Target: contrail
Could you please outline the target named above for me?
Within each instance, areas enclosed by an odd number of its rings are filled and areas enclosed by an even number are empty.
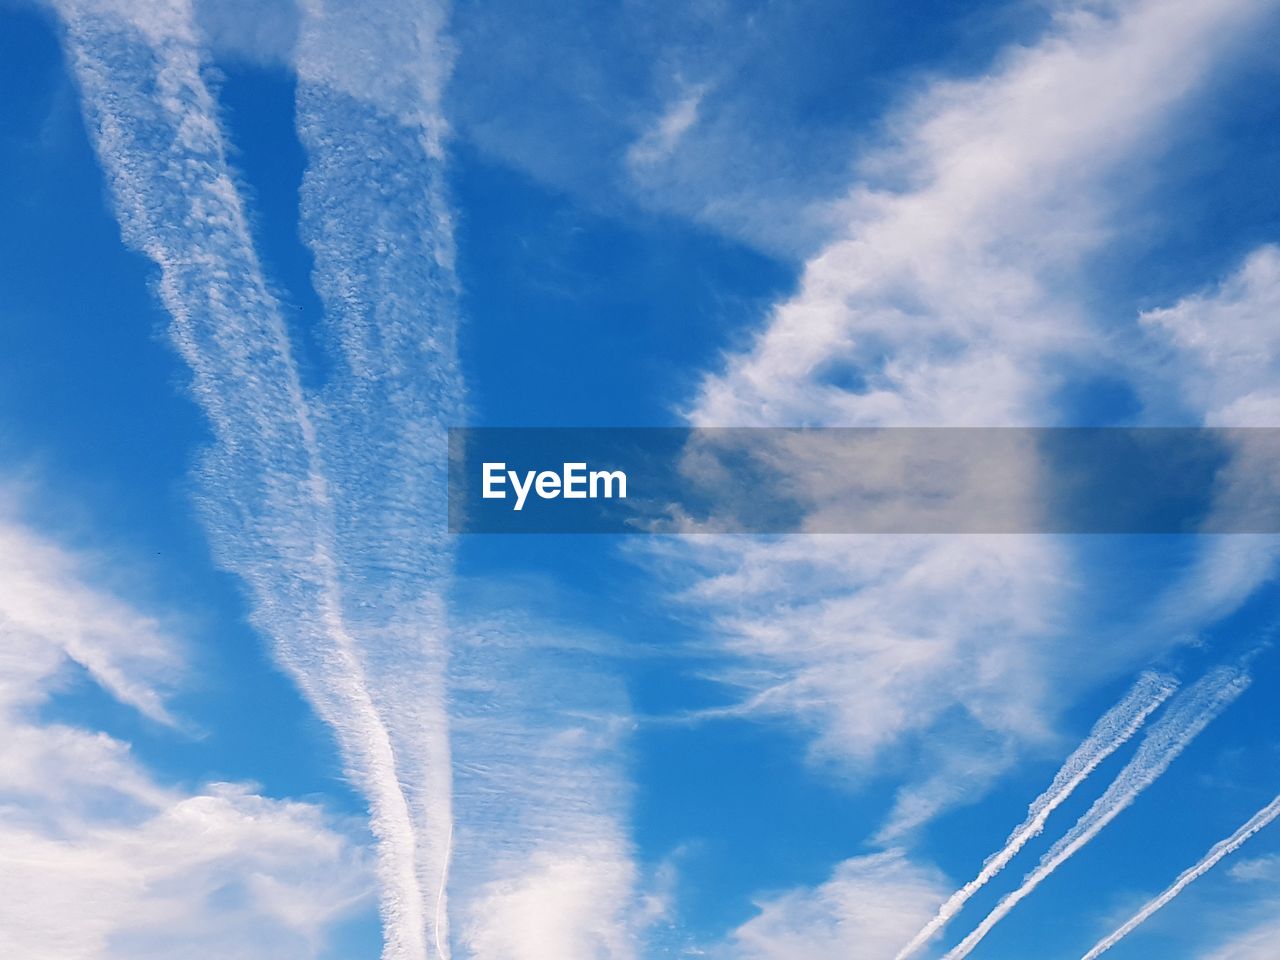
[[[419,840],[418,884],[434,897],[427,930],[439,956],[447,956],[451,928],[473,956],[554,960],[631,954],[636,931],[631,914],[636,874],[625,828],[626,786],[618,750],[625,728],[613,719],[626,711],[624,690],[604,658],[574,646],[574,638],[529,618],[497,617],[478,632],[468,622],[451,623],[446,651],[440,585],[453,579],[446,540],[447,424],[465,421],[456,357],[457,308],[453,234],[443,160],[444,123],[439,102],[450,56],[438,40],[444,17],[439,4],[401,0],[328,0],[306,6],[297,39],[297,128],[309,160],[301,186],[301,235],[314,257],[313,284],[324,305],[323,330],[334,366],[323,392],[325,417],[318,429],[326,467],[345,509],[338,532],[348,610],[358,610],[361,636],[378,637],[379,658],[369,665],[373,696],[388,724]],[[586,891],[581,902],[566,910],[565,883]],[[459,610],[492,605],[462,601]]]
[[[1175,692],[1179,682],[1169,675],[1152,672],[1142,674],[1126,695],[1097,721],[1088,736],[1066,760],[1047,789],[1029,805],[1027,817],[1010,835],[1001,849],[988,857],[978,875],[954,893],[939,909],[937,913],[896,956],[895,960],[903,960],[924,945],[954,917],[974,894],[1003,870],[1028,841],[1041,833],[1048,818],[1103,761],[1129,740],[1142,726],[1149,716]]]
[[[1280,794],[1228,838],[1218,843],[1197,863],[1182,873],[1172,885],[1140,909],[1136,914],[1110,935],[1104,938],[1085,954],[1082,960],[1093,960],[1111,948],[1181,893],[1187,886],[1206,873],[1223,859],[1240,848],[1254,835],[1263,829],[1280,816]]]
[[[402,786],[398,745],[369,681],[384,672],[377,635],[353,633],[343,552],[352,545],[335,518],[348,516],[347,491],[325,475],[326,414],[316,411],[303,390],[278,304],[269,292],[251,241],[243,206],[229,170],[214,101],[203,80],[198,39],[189,2],[92,3],[64,0],[58,6],[66,26],[69,60],[81,87],[86,123],[106,175],[126,244],[143,252],[159,267],[158,294],[172,318],[171,338],[193,372],[193,394],[208,416],[215,438],[201,469],[205,493],[202,503],[219,562],[243,577],[253,593],[252,620],[275,644],[277,656],[336,734],[347,768],[367,797],[377,848],[386,960],[419,960],[428,956],[427,920],[418,833],[420,798],[411,786]]]
[[[957,960],[966,956],[1012,909],[1060,866],[1087,844],[1166,771],[1173,761],[1207,725],[1248,688],[1250,679],[1244,667],[1236,665],[1216,668],[1176,698],[1143,739],[1134,756],[1103,794],[1064,836],[1044,856],[1018,889],[1007,895],[962,942],[945,955],[944,960]]]
[[[453,234],[445,187],[441,93],[450,61],[438,38],[445,19],[439,3],[398,0],[327,0],[322,4],[304,4],[297,44],[297,132],[308,158],[300,193],[300,234],[314,257],[313,284],[324,306],[321,329],[332,367],[321,394],[320,448],[335,495],[343,505],[334,536],[344,562],[340,574],[348,612],[362,638],[372,697],[388,729],[418,846],[416,883],[422,892],[427,939],[440,959],[449,957],[448,886],[454,834],[444,586],[452,579],[452,552],[446,540],[447,425],[464,420],[456,344],[456,287]]]

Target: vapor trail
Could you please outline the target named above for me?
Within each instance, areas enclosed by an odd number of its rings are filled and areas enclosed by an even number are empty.
[[[332,484],[324,469],[324,424],[302,387],[278,303],[269,293],[228,164],[215,103],[202,77],[200,50],[189,1],[141,0],[137,3],[60,0],[69,60],[81,87],[86,123],[108,180],[125,243],[145,253],[159,267],[158,292],[172,319],[171,338],[193,372],[193,393],[208,417],[215,437],[201,467],[203,507],[219,562],[240,575],[252,589],[252,622],[274,641],[277,656],[336,734],[348,770],[368,800],[377,847],[386,960],[422,960],[428,953],[413,790],[402,787],[397,744],[371,691],[370,676],[377,674],[376,638],[354,633],[344,594],[343,538],[335,517],[347,513],[346,491]]]
[[[322,333],[332,366],[321,394],[320,448],[336,495],[343,505],[334,534],[344,561],[340,574],[349,614],[364,641],[371,695],[388,728],[418,847],[415,865],[427,940],[441,959],[449,956],[448,883],[454,834],[444,586],[452,576],[452,552],[444,536],[447,477],[446,426],[463,420],[456,354],[456,288],[453,233],[445,189],[441,92],[451,59],[439,39],[444,13],[437,3],[399,0],[331,0],[304,6],[297,46],[297,131],[309,158],[301,187],[301,236],[314,256],[313,284],[324,306]]]
[[[895,960],[903,960],[924,945],[953,918],[976,892],[1002,871],[1027,842],[1041,833],[1049,817],[1101,763],[1134,735],[1152,713],[1174,693],[1178,685],[1177,679],[1165,674],[1149,672],[1142,674],[1125,696],[1096,722],[1089,735],[1066,760],[1047,789],[1031,803],[1025,820],[1012,831],[1002,848],[987,858],[978,875],[954,893],[939,909],[936,915],[897,954]]]
[[[1176,897],[1188,886],[1211,869],[1223,859],[1240,848],[1254,835],[1263,829],[1280,816],[1280,794],[1228,838],[1218,843],[1197,863],[1182,873],[1172,885],[1145,905],[1131,918],[1115,931],[1100,941],[1083,956],[1082,960],[1093,960],[1111,948]]]
[[[1215,669],[1175,699],[1143,739],[1134,756],[1106,790],[1063,838],[1055,843],[1018,889],[1005,896],[969,935],[946,955],[944,960],[957,960],[966,956],[1012,909],[1060,866],[1087,844],[1166,771],[1173,761],[1207,725],[1247,689],[1250,679],[1243,666],[1224,666]]]

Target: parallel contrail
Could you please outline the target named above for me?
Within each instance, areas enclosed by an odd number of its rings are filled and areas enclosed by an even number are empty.
[[[270,294],[251,241],[245,212],[228,165],[215,103],[204,81],[196,29],[189,0],[141,0],[137,4],[58,0],[67,31],[68,58],[81,87],[86,124],[105,171],[126,244],[145,253],[159,267],[158,292],[172,319],[171,338],[193,372],[193,393],[211,423],[215,439],[202,465],[203,507],[219,562],[243,577],[253,591],[253,623],[274,640],[277,656],[336,735],[348,770],[367,798],[377,847],[386,960],[423,960],[429,953],[417,810],[421,803],[413,784],[403,785],[398,748],[404,728],[393,733],[369,678],[383,675],[379,640],[350,618],[350,574],[342,554],[352,546],[335,518],[348,516],[350,491],[334,485],[325,467],[326,416],[309,400],[301,384],[279,305]],[[402,683],[413,684],[412,671],[405,670]]]
[[[1119,928],[1099,942],[1085,954],[1082,960],[1093,960],[1108,950],[1175,898],[1190,884],[1213,868],[1220,861],[1243,846],[1251,837],[1263,829],[1280,816],[1280,794],[1228,838],[1218,843],[1197,863],[1182,873],[1170,887],[1149,902]]]
[[[936,915],[897,954],[895,960],[903,960],[924,945],[953,918],[976,892],[1002,871],[1027,842],[1041,833],[1049,817],[1101,763],[1134,735],[1152,713],[1172,695],[1178,686],[1177,679],[1165,674],[1149,672],[1143,674],[1123,698],[1098,720],[1088,736],[1066,760],[1047,789],[1031,803],[1026,818],[1010,835],[1001,849],[988,857],[978,875],[954,893],[939,909]]]
[[[446,957],[451,927],[472,956],[540,960],[629,956],[636,936],[630,913],[636,875],[626,829],[627,789],[619,748],[625,728],[613,719],[626,711],[625,690],[605,658],[575,644],[572,636],[511,613],[478,623],[451,622],[446,665],[439,585],[450,578],[446,528],[446,425],[465,421],[456,366],[456,287],[453,238],[442,151],[441,89],[449,56],[437,41],[444,14],[431,0],[327,0],[306,6],[297,39],[297,128],[308,159],[301,189],[301,235],[314,257],[313,284],[324,305],[323,331],[334,365],[323,392],[325,421],[318,426],[326,466],[347,510],[337,533],[344,550],[344,594],[359,613],[360,635],[377,637],[381,658],[370,666],[374,698],[386,719],[418,832],[418,885],[430,895],[426,930],[440,957]],[[565,884],[590,892],[566,910]],[[491,607],[463,601],[457,610]]]
[[[1166,771],[1173,761],[1207,725],[1248,688],[1250,680],[1244,666],[1235,665],[1216,668],[1176,698],[1143,739],[1134,756],[1104,793],[1063,837],[1043,857],[1019,888],[1004,897],[997,905],[963,941],[945,955],[944,960],[957,960],[966,956],[1012,909],[1060,866],[1087,844]]]
[[[457,363],[454,243],[445,187],[440,99],[449,59],[438,40],[444,17],[439,3],[398,0],[328,0],[304,5],[297,45],[297,132],[308,158],[300,192],[300,234],[315,259],[312,281],[325,309],[321,328],[332,366],[321,394],[323,417],[317,428],[328,475],[343,506],[335,536],[343,557],[342,592],[366,646],[371,695],[388,727],[418,844],[415,879],[424,897],[426,936],[437,957],[449,957],[448,882],[454,834],[444,585],[451,579],[451,550],[446,541],[447,425],[464,420]]]

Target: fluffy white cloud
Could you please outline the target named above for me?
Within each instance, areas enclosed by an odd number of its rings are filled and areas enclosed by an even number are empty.
[[[129,744],[94,729],[42,720],[41,712],[77,665],[111,697],[165,721],[163,685],[174,680],[181,665],[180,648],[157,621],[91,583],[93,571],[87,562],[5,516],[0,519],[0,954],[32,960],[94,960],[216,956],[234,959],[322,956],[330,927],[364,899],[369,886],[361,852],[322,810],[312,805],[264,798],[243,785],[218,783],[193,791],[157,778],[131,755]]]
[[[888,852],[847,860],[838,866],[829,880],[812,890],[794,891],[759,904],[759,914],[733,932],[726,953],[741,960],[827,960],[836,956],[856,960],[881,960],[891,956],[926,921],[947,891],[944,880],[937,871],[914,864],[899,851]]]
[[[35,811],[4,803],[4,823],[0,828],[0,949],[5,955],[40,960],[78,960],[82,958],[160,958],[208,956],[235,958],[315,957],[325,954],[325,930],[362,899],[364,870],[349,844],[314,806],[265,799],[242,787],[216,784],[193,796],[174,792],[145,804],[134,795],[132,809],[87,811],[72,821],[46,806],[52,798],[40,794]],[[96,755],[89,741],[76,754],[81,763],[95,764],[98,776],[111,770],[111,757]],[[113,786],[89,775],[84,786],[104,792]],[[100,741],[106,752],[116,745]]]
[[[600,842],[589,839],[558,849],[541,847],[522,861],[501,863],[500,877],[477,891],[468,906],[462,934],[471,956],[488,960],[590,960],[600,957],[622,960],[637,955],[636,930],[619,907],[635,897],[636,872],[626,842]],[[596,831],[596,826],[585,821],[582,825],[589,836]]]
[[[502,611],[538,609],[539,603],[521,589],[468,582],[461,587],[460,609],[487,612],[454,622],[450,673],[455,802],[455,841],[450,887],[458,945],[477,960],[625,960],[639,955],[645,927],[655,919],[655,902],[649,895],[626,830],[630,796],[624,765],[627,734],[632,725],[626,691],[608,663],[609,642],[536,615]]]
[[[1153,340],[1163,348],[1164,365],[1142,381],[1153,406],[1167,408],[1176,404],[1211,425],[1228,427],[1273,426],[1280,421],[1280,328],[1274,320],[1280,313],[1280,248],[1268,244],[1252,252],[1234,273],[1213,289],[1189,296],[1170,307],[1147,311],[1139,318]]]

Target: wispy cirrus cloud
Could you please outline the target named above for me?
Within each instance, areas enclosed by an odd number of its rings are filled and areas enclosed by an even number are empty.
[[[689,415],[698,423],[725,425],[787,424],[1000,425],[1054,421],[1048,389],[1057,379],[1054,369],[1069,351],[1087,348],[1093,332],[1067,281],[1108,234],[1107,218],[1115,201],[1107,175],[1159,148],[1156,135],[1209,77],[1222,56],[1273,8],[1266,0],[1183,3],[1134,2],[1062,4],[1053,25],[1035,44],[1006,51],[989,74],[974,79],[938,81],[889,122],[892,140],[861,164],[861,178],[838,206],[845,215],[844,235],[807,262],[797,295],[778,306],[749,349],[726,356],[723,370],[707,377]]]
[[[1089,259],[1108,237],[1122,171],[1158,151],[1159,138],[1272,5],[1264,0],[1221,2],[1063,4],[1038,40],[1006,50],[982,77],[936,81],[887,122],[888,142],[861,161],[855,185],[832,207],[844,220],[840,236],[807,262],[796,294],[777,306],[748,347],[725,355],[721,368],[707,375],[686,414],[697,425],[995,425],[1060,423],[1068,413],[1057,406],[1065,371],[1097,364],[1106,351],[1081,288]],[[1074,692],[1133,668],[1151,650],[1145,639],[1119,647],[1104,665],[1078,656],[1072,611],[1085,590],[1098,588],[1075,563],[1070,544],[1045,538],[921,539],[904,542],[881,538],[687,544],[697,584],[687,595],[710,615],[733,664],[723,672],[760,711],[792,718],[815,731],[815,750],[865,770],[893,746],[921,757],[879,836],[891,842],[979,790],[1028,745],[1048,740],[1054,715]],[[1032,504],[1048,478],[1030,462],[1007,477],[1010,500]],[[952,765],[981,772],[979,777],[947,776]]]
[[[1280,923],[1272,919],[1253,924],[1246,929],[1230,936],[1225,943],[1198,954],[1199,960],[1269,960],[1274,955],[1276,938],[1280,936]],[[1272,899],[1263,905],[1267,912],[1273,916],[1280,905],[1280,900]]]
[[[685,88],[668,104],[664,110],[630,147],[627,151],[627,163],[634,168],[641,169],[661,163],[670,158],[677,149],[681,140],[697,122],[700,105],[708,90],[708,85],[702,84]]]
[[[1214,287],[1188,295],[1171,306],[1143,311],[1140,322],[1163,363],[1147,371],[1140,384],[1149,406],[1162,411],[1176,411],[1209,425],[1233,427],[1274,426],[1280,413],[1280,335],[1273,320],[1280,308],[1280,246],[1264,245],[1251,252],[1235,270]]]
[[[1273,319],[1280,308],[1280,248],[1266,244],[1250,252],[1228,276],[1167,306],[1144,311],[1139,318],[1150,353],[1138,384],[1150,417],[1158,422],[1178,418],[1220,427],[1268,427],[1280,422],[1280,339]],[[1280,541],[1268,535],[1207,537],[1196,559],[1153,604],[1152,620],[1161,629],[1185,631],[1231,611],[1275,573]],[[1240,431],[1231,463],[1218,475],[1217,499],[1238,511],[1252,502],[1273,503],[1277,492],[1271,466],[1275,452],[1265,431]]]
[[[445,539],[446,427],[460,420],[462,395],[456,357],[456,287],[452,221],[443,181],[445,123],[438,107],[450,64],[441,5],[391,1],[305,5],[296,49],[298,135],[308,155],[301,188],[301,236],[314,256],[313,284],[325,307],[321,328],[333,370],[314,400],[319,450],[335,509],[332,534],[345,621],[358,642],[369,696],[385,728],[412,831],[414,886],[411,926],[425,929],[424,949],[443,958],[449,956],[448,872],[454,846],[448,695],[446,687],[448,620],[445,601],[453,554]]]
[[[17,515],[19,498],[0,490],[0,594],[5,632],[12,637],[40,637],[38,645],[19,655],[17,646],[5,660],[10,670],[0,691],[8,704],[21,704],[29,698],[41,699],[48,694],[38,682],[58,654],[79,665],[111,696],[155,721],[171,726],[175,722],[165,703],[165,693],[180,676],[182,661],[178,644],[161,623],[104,592],[92,589],[86,582],[85,561],[8,518]],[[21,666],[27,661],[32,671],[29,686],[22,681]]]

